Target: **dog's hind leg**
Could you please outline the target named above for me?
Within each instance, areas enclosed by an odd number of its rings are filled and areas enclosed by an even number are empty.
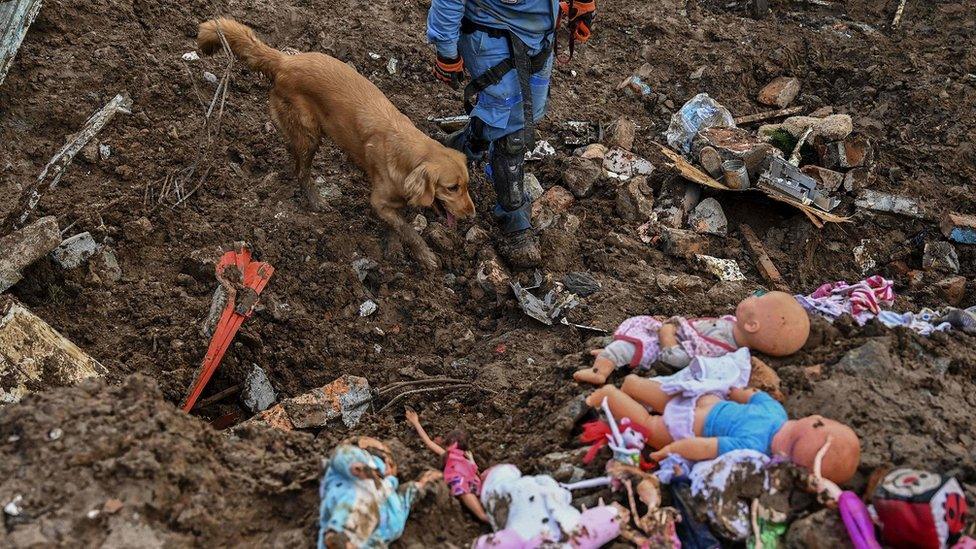
[[[435,271],[440,267],[437,257],[430,249],[426,243],[411,225],[404,220],[396,207],[383,198],[381,194],[376,191],[374,186],[374,191],[371,196],[370,202],[379,218],[386,222],[406,245],[410,250],[415,260],[427,271]]]
[[[271,102],[271,115],[277,127],[285,139],[287,147],[294,162],[294,175],[313,210],[322,212],[326,207],[326,203],[319,193],[311,177],[311,166],[320,145],[320,135],[313,116],[307,111],[298,107],[291,102],[272,93]]]

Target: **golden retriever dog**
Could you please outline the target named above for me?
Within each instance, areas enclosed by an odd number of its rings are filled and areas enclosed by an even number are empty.
[[[399,210],[407,206],[443,208],[449,219],[474,216],[475,208],[468,191],[469,176],[464,155],[437,142],[421,132],[386,97],[375,85],[344,62],[322,53],[286,54],[263,43],[250,28],[229,18],[220,18],[200,23],[197,40],[199,50],[207,56],[222,49],[221,33],[230,48],[251,70],[258,71],[272,80],[273,87],[270,93],[270,113],[294,160],[295,174],[313,208],[322,209],[323,202],[311,179],[311,165],[323,135],[328,135],[368,177],[372,185],[370,202],[377,215],[394,229],[424,268],[432,270],[438,267],[437,259],[420,236],[401,216]]]

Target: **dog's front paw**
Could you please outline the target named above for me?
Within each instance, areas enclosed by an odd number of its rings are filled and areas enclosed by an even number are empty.
[[[424,250],[420,250],[415,254],[415,258],[424,270],[430,272],[439,270],[440,267],[438,259],[436,255],[428,249]]]

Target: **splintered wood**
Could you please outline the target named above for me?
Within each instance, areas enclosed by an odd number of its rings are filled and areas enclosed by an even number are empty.
[[[804,111],[806,107],[800,106],[793,107],[741,116],[734,119],[736,125],[742,125],[777,118],[790,116],[798,114]]]
[[[56,187],[61,178],[77,153],[120,111],[129,115],[132,101],[127,94],[118,94],[100,110],[91,116],[81,130],[68,138],[66,143],[50,160],[36,180],[32,181],[23,191],[17,205],[0,226],[0,233],[19,228],[24,224],[40,200],[42,193]]]
[[[102,377],[106,372],[104,367],[38,317],[9,296],[0,296],[0,405],[17,402],[28,393],[52,387],[72,385],[89,378]]]
[[[0,238],[0,292],[4,292],[19,281],[21,277],[22,270],[56,248],[61,242],[58,224],[55,217],[49,215],[20,230]]]
[[[751,252],[755,259],[757,268],[762,276],[776,289],[784,292],[791,293],[790,289],[783,279],[780,273],[765,250],[761,242],[753,230],[747,225],[743,224],[739,226],[739,230]]]
[[[41,7],[41,0],[7,0],[0,2],[0,84],[2,84],[12,64],[18,50],[30,26],[36,17]]]

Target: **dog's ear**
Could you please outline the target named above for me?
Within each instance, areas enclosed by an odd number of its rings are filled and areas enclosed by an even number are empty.
[[[435,195],[434,183],[429,164],[425,162],[416,166],[407,177],[404,182],[404,189],[408,202],[412,206],[428,207],[432,205]]]

